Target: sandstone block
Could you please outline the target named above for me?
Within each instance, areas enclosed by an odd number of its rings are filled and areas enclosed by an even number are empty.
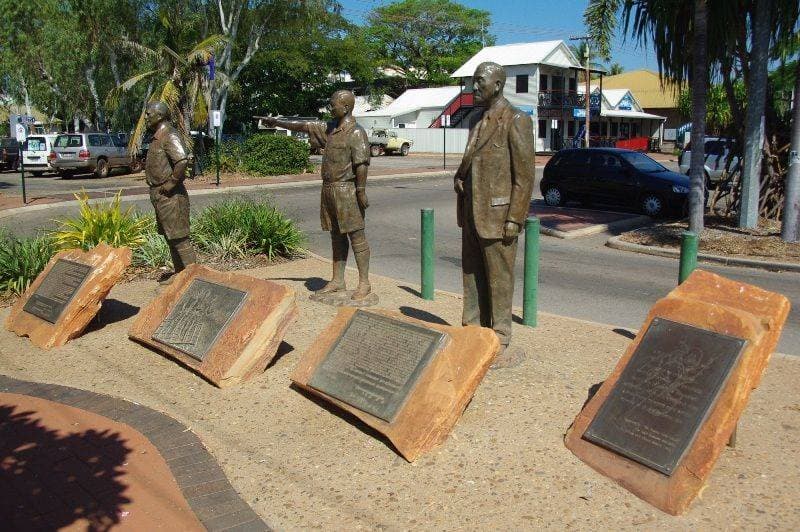
[[[790,308],[789,301],[784,296],[697,269],[685,282],[652,307],[641,330],[611,374],[584,407],[566,434],[565,445],[578,457],[600,473],[609,477],[647,502],[669,514],[678,515],[686,511],[695,497],[702,491],[715,464],[730,438],[753,390],[760,382],[762,374],[777,343]],[[674,470],[665,473],[589,441],[587,431],[610,396],[615,393],[620,378],[655,320],[666,320],[701,329],[700,334],[705,335],[707,331],[746,341],[723,379],[717,381],[718,391],[693,436],[683,448]],[[706,360],[709,364],[719,361],[718,354],[710,359],[704,354],[693,353],[692,357],[671,368],[662,369],[665,376],[683,374],[685,378],[674,386],[665,401],[673,408],[680,408],[682,403],[688,409],[700,390],[691,381],[693,360]],[[632,446],[646,439],[659,445],[673,436],[660,426],[643,426],[628,434]],[[676,336],[673,343],[677,344],[684,339]],[[629,409],[623,416],[633,415]],[[657,354],[670,354],[666,350]],[[651,384],[645,383],[644,390]]]
[[[233,272],[220,272],[195,263],[176,276],[173,281],[147,308],[141,311],[129,332],[130,338],[169,356],[198,373],[217,386],[226,387],[241,383],[264,371],[276,354],[286,330],[298,313],[294,291],[285,285]]]
[[[356,417],[388,438],[403,457],[410,461],[431,450],[444,441],[462,414],[499,350],[499,341],[491,329],[474,326],[458,327],[423,322],[392,311],[377,309],[366,311],[347,307],[341,309],[327,329],[323,331],[303,357],[291,377],[296,385],[324,399]],[[312,382],[317,382],[317,370],[322,364],[330,365],[326,359],[333,348],[343,341],[343,333],[357,312],[369,316],[386,317],[397,323],[418,326],[426,330],[445,334],[424,365],[420,365],[404,396],[388,414],[370,413],[349,403],[312,386]],[[354,365],[350,366],[341,359],[335,363],[344,376],[340,397],[364,397],[366,403],[375,403],[375,391],[402,385],[388,375],[376,375]],[[357,341],[349,348],[353,354],[360,350],[381,350],[380,327],[375,327],[373,335],[360,346]],[[396,337],[386,349],[390,351],[399,347]],[[393,365],[391,356],[378,364]],[[369,381],[362,387],[358,381]]]
[[[28,336],[33,344],[44,349],[59,346],[80,335],[101,308],[103,301],[111,289],[119,280],[131,261],[131,250],[127,248],[114,248],[103,243],[88,251],[76,249],[62,251],[56,254],[24,294],[13,306],[5,324],[7,329],[21,336]]]

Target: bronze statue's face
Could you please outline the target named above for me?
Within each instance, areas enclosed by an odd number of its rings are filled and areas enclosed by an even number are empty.
[[[332,97],[330,103],[330,108],[332,116],[337,119],[341,119],[345,117],[349,111],[349,108],[342,97]]]
[[[476,71],[473,78],[473,88],[475,104],[482,106],[489,106],[500,94],[502,82],[499,78],[499,72],[479,67]]]
[[[150,104],[146,107],[145,114],[145,120],[146,124],[149,129],[154,130],[160,122],[167,118],[167,114],[161,105],[155,104]]]

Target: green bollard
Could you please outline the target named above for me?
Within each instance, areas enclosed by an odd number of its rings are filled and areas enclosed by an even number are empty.
[[[532,327],[536,327],[537,323],[537,304],[539,269],[539,245],[540,223],[539,218],[531,217],[525,221],[525,242],[524,265],[523,306],[523,324]]]
[[[679,284],[683,283],[697,266],[697,260],[699,240],[696,233],[689,231],[684,231],[682,234],[680,255],[679,278]]]
[[[434,210],[429,208],[421,209],[421,298],[428,300],[434,300]]]
[[[220,128],[215,126],[216,139],[215,137],[216,161],[216,186],[219,187],[220,183]]]

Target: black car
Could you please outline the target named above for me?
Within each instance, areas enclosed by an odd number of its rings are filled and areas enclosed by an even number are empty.
[[[590,148],[586,149],[567,149],[557,152],[545,166],[540,189],[546,203],[552,206],[559,206],[570,200],[576,200],[585,204],[598,203],[633,207],[650,216],[659,216],[669,211],[680,212],[685,209],[689,191],[689,177],[671,171],[644,154],[631,150],[608,148]]]
[[[19,143],[14,137],[5,137],[0,139],[0,171],[5,170],[16,170],[19,162]]]

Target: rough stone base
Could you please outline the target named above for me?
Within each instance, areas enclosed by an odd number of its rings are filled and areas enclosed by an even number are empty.
[[[65,345],[70,340],[80,335],[99,311],[105,298],[130,264],[132,255],[130,248],[114,248],[102,243],[88,251],[77,249],[67,250],[57,253],[49,262],[42,272],[13,306],[5,324],[6,328],[20,336],[28,336],[33,344],[43,349]],[[22,310],[30,298],[34,294],[55,264],[60,259],[91,265],[92,270],[54,324]]]
[[[174,358],[221,388],[241,383],[264,371],[275,356],[286,330],[298,313],[293,289],[275,282],[259,279],[234,272],[220,272],[195,263],[173,277],[173,282],[139,314],[129,333],[130,338]],[[240,309],[200,361],[173,347],[153,339],[153,335],[194,279],[200,279],[248,292]]]
[[[379,297],[373,292],[369,294],[365,298],[357,300],[350,299],[355,290],[347,290],[341,291],[325,293],[321,294],[315,293],[309,296],[309,300],[337,307],[347,306],[354,307],[367,307],[379,304]]]
[[[481,382],[500,347],[499,341],[492,329],[475,326],[460,327],[436,324],[420,321],[389,310],[375,309],[374,312],[443,332],[449,334],[450,342],[430,362],[411,391],[405,403],[392,423],[387,422],[351,406],[309,386],[309,382],[316,369],[343,331],[356,309],[352,308],[341,308],[333,321],[304,355],[291,377],[295,384],[350,413],[388,438],[402,456],[410,462],[442,443],[455,425]]]
[[[609,477],[647,502],[667,513],[677,515],[684,513],[702,490],[717,460],[730,438],[754,388],[758,386],[769,359],[777,343],[790,307],[789,302],[784,296],[697,269],[684,283],[654,305],[639,333],[612,373],[587,403],[566,434],[565,444],[575,455],[600,473]],[[584,440],[582,436],[609,395],[655,317],[660,317],[747,340],[745,349],[718,396],[698,434],[671,476],[666,475]]]

